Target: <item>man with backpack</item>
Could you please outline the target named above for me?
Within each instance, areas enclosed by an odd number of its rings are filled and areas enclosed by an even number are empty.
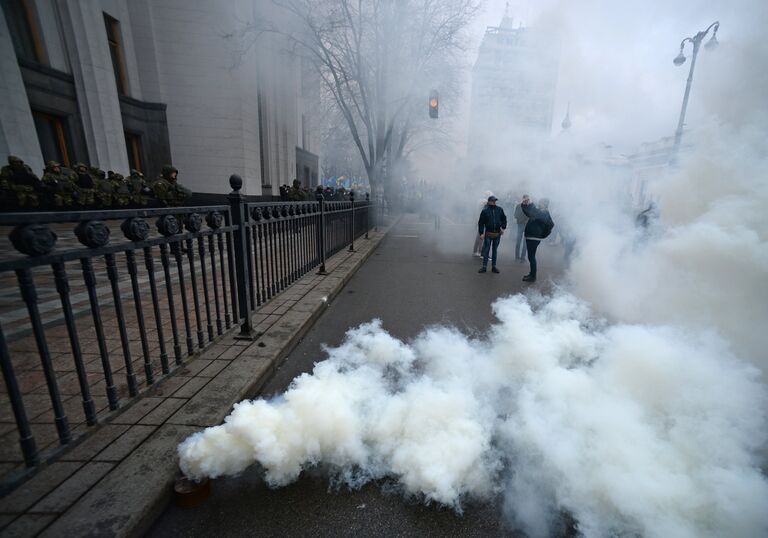
[[[529,219],[522,210],[522,205],[530,202],[530,197],[526,194],[524,194],[520,203],[515,207],[514,216],[517,223],[517,232],[515,248],[515,258],[516,262],[523,263],[526,257],[526,244],[524,240],[524,231]]]
[[[536,251],[541,241],[549,236],[554,227],[554,223],[548,210],[549,200],[545,198],[541,198],[538,209],[530,200],[525,200],[520,204],[524,213],[529,219],[525,228],[525,235],[526,245],[530,267],[530,273],[521,280],[528,282],[535,282],[537,275]]]
[[[507,226],[507,218],[502,208],[496,205],[497,198],[492,195],[487,198],[487,204],[481,213],[478,223],[479,236],[484,236],[482,251],[483,260],[481,269],[477,272],[484,274],[487,270],[489,251],[492,247],[492,273],[499,273],[497,266],[497,251],[500,238]]]

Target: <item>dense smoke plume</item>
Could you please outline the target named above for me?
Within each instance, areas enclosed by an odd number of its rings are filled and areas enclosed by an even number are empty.
[[[179,448],[182,472],[196,478],[234,475],[256,462],[263,467],[268,484],[279,487],[297,479],[302,470],[321,464],[337,481],[354,488],[374,478],[395,477],[404,493],[460,509],[466,498],[484,499],[503,490],[513,519],[533,536],[547,536],[556,506],[571,511],[587,536],[604,536],[614,532],[636,531],[645,536],[759,536],[768,531],[764,500],[768,495],[768,481],[759,473],[756,450],[766,439],[766,394],[755,369],[735,359],[724,342],[709,334],[661,326],[611,325],[591,317],[588,306],[567,293],[550,299],[516,296],[497,301],[493,308],[499,320],[484,339],[471,339],[452,328],[438,327],[426,330],[410,344],[391,337],[377,320],[350,331],[341,347],[328,349],[328,359],[317,364],[312,374],[300,375],[285,394],[271,401],[257,400],[238,404],[223,424],[191,436]]]
[[[614,222],[598,219],[580,220],[576,232],[578,253],[569,272],[569,288],[615,319],[634,322],[672,323],[693,328],[707,328],[722,335],[739,355],[756,363],[768,376],[768,357],[765,352],[767,342],[765,333],[757,328],[768,326],[768,222],[765,211],[768,200],[766,136],[741,135],[722,125],[730,138],[713,140],[697,136],[695,153],[685,157],[682,166],[651,184],[651,191],[660,206],[660,218],[647,241],[640,241],[631,220],[635,215],[615,215]],[[610,202],[596,204],[602,209],[610,206]]]

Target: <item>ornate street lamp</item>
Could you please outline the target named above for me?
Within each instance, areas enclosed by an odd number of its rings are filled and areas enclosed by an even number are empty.
[[[678,124],[675,134],[674,146],[672,160],[676,159],[682,136],[685,117],[693,76],[696,60],[701,43],[712,29],[712,37],[704,46],[708,49],[714,49],[718,44],[716,36],[720,24],[717,20],[704,30],[699,32],[694,37],[687,37],[681,41],[679,54],[673,60],[674,65],[679,66],[683,65],[687,59],[684,53],[684,49],[686,42],[690,42],[693,46],[693,50],[691,58],[691,63]]]

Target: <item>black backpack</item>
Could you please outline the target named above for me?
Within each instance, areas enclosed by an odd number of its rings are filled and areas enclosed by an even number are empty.
[[[546,221],[545,221],[542,233],[542,238],[547,238],[551,233],[554,227],[554,223],[550,216]]]

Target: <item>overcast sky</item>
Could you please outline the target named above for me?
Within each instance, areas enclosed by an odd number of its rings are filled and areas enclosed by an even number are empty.
[[[582,138],[614,145],[620,151],[631,150],[641,142],[654,140],[674,133],[690,63],[677,68],[672,62],[684,37],[693,35],[716,20],[722,22],[718,37],[721,46],[713,52],[702,48],[698,57],[686,124],[692,128],[722,114],[740,94],[765,85],[768,31],[768,0],[535,0],[521,1],[510,1],[510,14],[526,26],[543,28],[558,35],[562,43],[561,59],[553,128],[557,132],[569,101],[571,106],[572,131]],[[473,24],[471,32],[475,38],[469,60],[473,63],[486,26],[499,24],[505,9],[505,0],[482,0],[482,11]],[[690,44],[685,52],[690,55]]]

